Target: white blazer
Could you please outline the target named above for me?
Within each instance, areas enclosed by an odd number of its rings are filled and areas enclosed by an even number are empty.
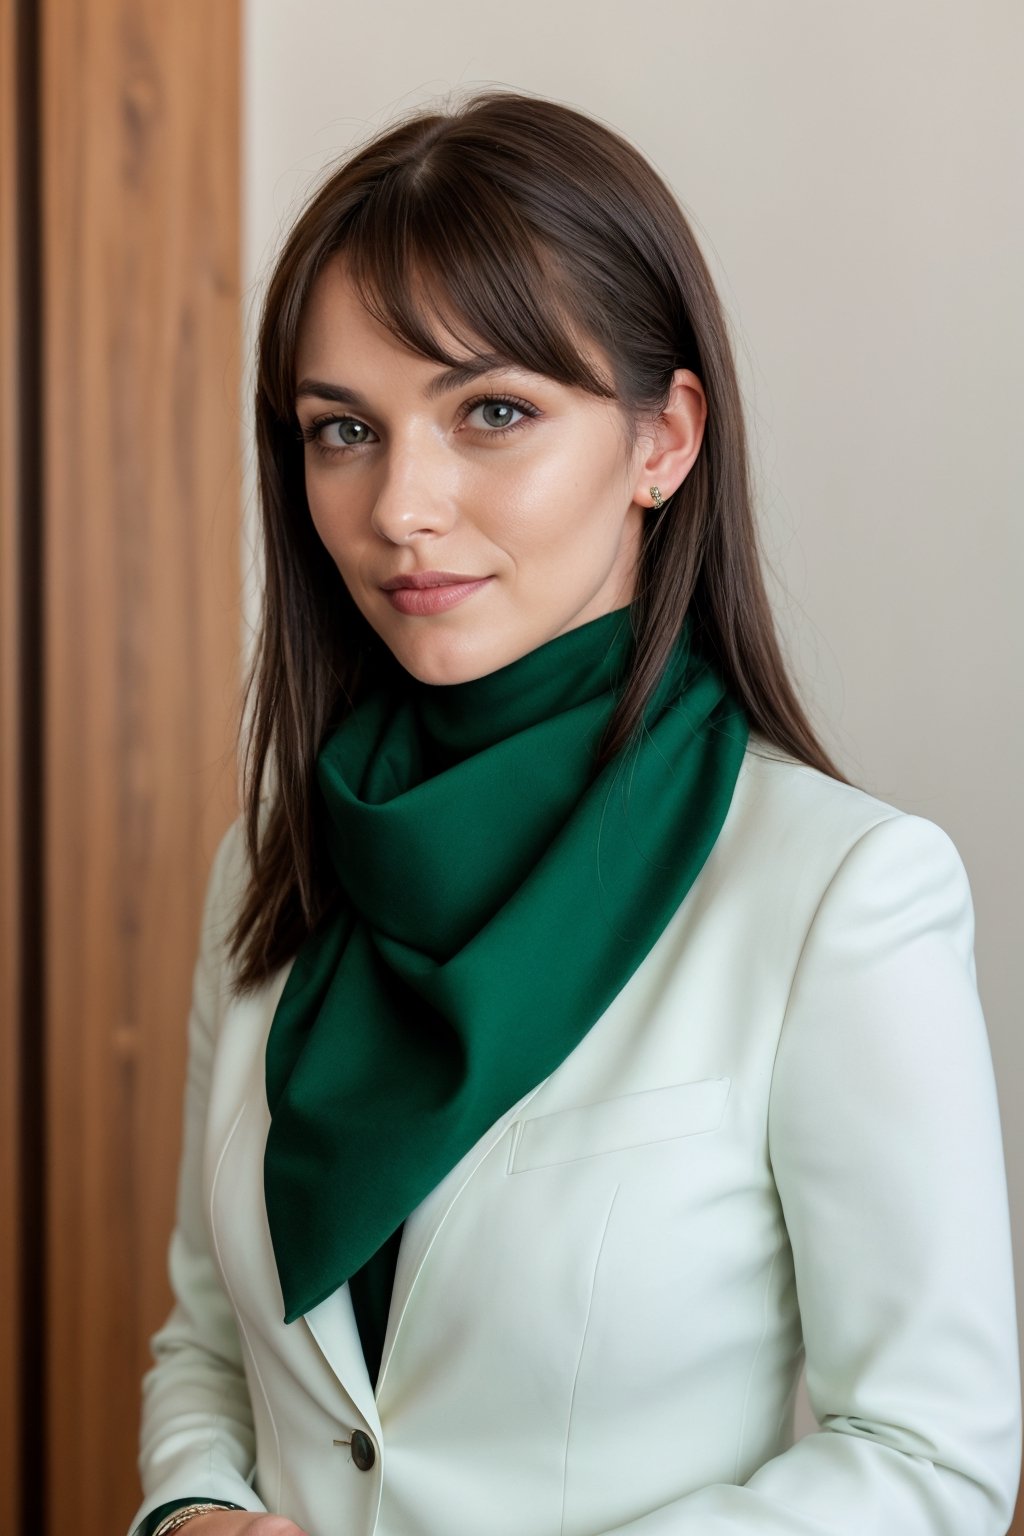
[[[139,1466],[144,1497],[129,1528],[164,1501],[202,1495],[288,1516],[311,1536],[1004,1536],[1012,1516],[1021,1464],[1021,1388],[1007,1185],[993,1062],[976,986],[971,889],[956,847],[942,828],[782,756],[752,736],[727,818],[707,863],[645,962],[570,1055],[494,1124],[406,1220],[378,1385],[370,1385],[346,1285],[287,1327],[263,1203],[264,1044],[289,966],[246,1001],[229,1000],[221,942],[245,875],[240,818],[223,837],[212,867],[195,970],[177,1217],[168,1259],[176,1306],[151,1342],[154,1364],[144,1377]],[[794,1442],[793,1398],[803,1360],[819,1430]],[[344,1221],[346,1182],[373,1178],[373,1167],[352,1166],[337,1188],[338,1221]]]

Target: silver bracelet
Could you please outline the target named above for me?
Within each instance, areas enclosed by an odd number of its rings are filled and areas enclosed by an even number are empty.
[[[194,1517],[202,1513],[221,1510],[225,1507],[221,1504],[200,1502],[187,1505],[171,1512],[156,1528],[151,1536],[171,1536],[190,1521]]]

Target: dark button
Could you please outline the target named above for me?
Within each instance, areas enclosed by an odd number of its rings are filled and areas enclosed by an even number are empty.
[[[351,1452],[353,1461],[358,1469],[365,1471],[372,1467],[375,1461],[375,1449],[371,1437],[364,1432],[356,1429],[351,1436]]]

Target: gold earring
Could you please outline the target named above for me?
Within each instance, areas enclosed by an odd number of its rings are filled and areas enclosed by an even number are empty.
[[[650,493],[654,501],[655,509],[660,510],[664,503],[664,499],[661,492],[657,486],[650,486]]]

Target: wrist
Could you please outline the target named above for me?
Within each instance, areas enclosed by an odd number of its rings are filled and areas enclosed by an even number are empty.
[[[163,1519],[153,1532],[151,1536],[172,1536],[189,1525],[191,1521],[201,1515],[238,1507],[228,1504],[206,1501],[196,1501],[175,1510]]]

